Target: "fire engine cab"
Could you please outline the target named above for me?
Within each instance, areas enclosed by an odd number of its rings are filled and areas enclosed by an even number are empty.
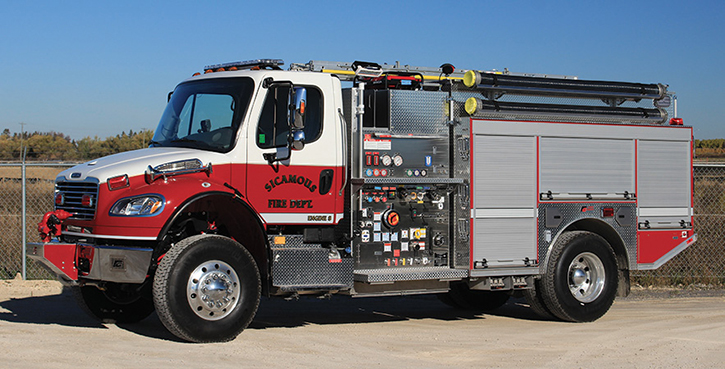
[[[312,61],[282,70],[282,60],[268,59],[209,66],[175,87],[148,148],[99,158],[64,171],[56,178],[55,207],[38,225],[43,242],[26,245],[27,254],[50,269],[72,288],[83,308],[98,320],[133,323],[156,311],[165,327],[176,336],[194,342],[233,340],[253,319],[261,296],[331,295],[372,296],[420,294],[438,294],[443,302],[458,308],[486,311],[502,306],[512,295],[524,295],[535,312],[552,319],[579,322],[596,320],[608,311],[615,297],[629,293],[629,271],[656,269],[693,243],[692,129],[668,113],[673,97],[665,85],[585,80],[573,77],[456,69],[448,63],[436,68],[364,62],[345,63]]]

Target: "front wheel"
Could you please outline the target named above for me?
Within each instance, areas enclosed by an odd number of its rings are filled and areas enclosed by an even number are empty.
[[[229,238],[217,235],[196,235],[185,239],[173,246],[166,254],[159,265],[154,278],[153,295],[157,313],[164,326],[173,334],[182,339],[193,342],[220,342],[232,340],[252,321],[259,303],[261,292],[261,283],[259,271],[253,258],[244,246]]]
[[[576,322],[584,322],[593,321],[604,315],[609,309],[613,303],[616,293],[618,281],[618,271],[615,256],[608,242],[600,236],[590,232],[582,231],[574,231],[562,234],[553,247],[547,266],[540,285],[543,299],[549,311],[562,320]]]

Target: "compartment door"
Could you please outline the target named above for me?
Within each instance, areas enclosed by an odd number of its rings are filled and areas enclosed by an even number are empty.
[[[505,266],[524,266],[527,258],[533,262],[537,259],[536,234],[537,227],[536,214],[536,180],[537,156],[536,137],[530,136],[504,136],[476,134],[473,141],[472,188],[472,225],[473,230],[472,251],[472,267],[479,266],[484,259],[488,267]]]
[[[690,159],[691,146],[690,142],[657,141],[653,140],[638,140],[638,191],[639,223],[647,223],[649,228],[656,229],[682,229],[682,222],[690,223],[692,214],[692,194],[691,190],[692,170]]]

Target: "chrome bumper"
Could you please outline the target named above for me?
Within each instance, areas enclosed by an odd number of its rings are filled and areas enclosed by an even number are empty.
[[[101,246],[86,244],[52,243],[26,243],[26,250],[27,256],[43,265],[64,280],[71,281],[76,281],[80,278],[92,280],[125,283],[141,283],[146,279],[153,250],[149,248],[138,248],[114,246]]]

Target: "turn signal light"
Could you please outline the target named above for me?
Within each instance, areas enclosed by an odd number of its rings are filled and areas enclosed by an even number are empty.
[[[683,125],[683,123],[684,123],[682,118],[671,118],[670,121],[670,125]]]
[[[128,187],[129,185],[129,180],[128,175],[124,174],[124,175],[114,177],[107,179],[107,182],[109,190],[112,191]]]

